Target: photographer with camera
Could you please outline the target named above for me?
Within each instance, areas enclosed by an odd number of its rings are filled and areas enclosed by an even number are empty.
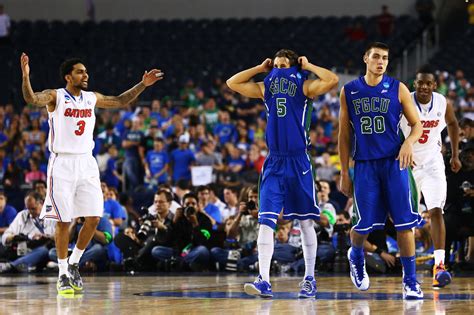
[[[43,202],[43,198],[37,192],[29,192],[25,198],[25,203],[26,209],[19,212],[9,227],[2,236],[2,243],[7,249],[8,256],[12,261],[5,263],[0,263],[0,272],[2,273],[19,271],[25,268],[36,267],[44,267],[48,261],[48,248],[54,246],[55,223],[52,221],[44,221],[39,219]]]
[[[144,270],[155,271],[155,261],[152,256],[151,252],[154,247],[159,245],[166,246],[172,246],[171,237],[171,233],[174,216],[170,209],[173,199],[172,194],[168,191],[163,189],[157,191],[154,197],[154,212],[146,214],[140,218],[141,225],[139,227],[137,232],[132,228],[127,228],[124,232],[117,235],[115,239],[115,244],[120,248],[124,255],[124,265],[127,270]]]
[[[226,239],[224,246],[226,248],[215,247],[211,249],[211,255],[213,260],[217,262],[220,270],[236,271],[237,270],[248,270],[250,265],[254,264],[258,258],[256,252],[256,242],[258,234],[258,187],[254,186],[244,191],[241,195],[241,201],[239,205],[239,212],[234,216],[228,218],[225,225]]]
[[[170,238],[172,241],[172,246],[166,245],[155,246],[152,250],[152,255],[155,260],[162,263],[173,260],[177,261],[179,265],[183,263],[188,266],[194,271],[202,271],[209,268],[209,251],[206,247],[211,236],[212,226],[211,221],[200,206],[196,194],[190,193],[183,196],[183,203],[184,207],[177,209],[172,225],[172,229],[170,233]]]
[[[474,165],[474,143],[472,142],[465,146],[460,155],[462,166],[461,170],[457,173],[450,174],[447,178],[447,201],[444,216],[446,227],[446,238],[445,261],[448,266],[452,264],[449,259],[452,242],[457,241],[464,241],[470,239],[469,250],[466,261],[470,263],[474,263],[474,244],[471,243],[474,241]],[[464,262],[464,253],[460,253],[458,258],[461,263]]]

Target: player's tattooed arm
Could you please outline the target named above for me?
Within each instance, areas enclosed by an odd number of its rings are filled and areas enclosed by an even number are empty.
[[[100,93],[96,92],[95,93],[97,100],[96,106],[100,108],[118,108],[123,107],[127,105],[139,96],[147,87],[152,85],[159,80],[163,79],[164,73],[157,69],[153,69],[153,70],[145,72],[142,78],[142,81],[130,89],[124,92],[118,96],[106,96]]]
[[[32,105],[41,106],[48,106],[50,111],[54,110],[56,99],[56,90],[45,90],[39,93],[35,93],[32,88],[29,76],[30,74],[29,57],[23,52],[20,59],[21,68],[22,72],[22,91],[25,102]]]

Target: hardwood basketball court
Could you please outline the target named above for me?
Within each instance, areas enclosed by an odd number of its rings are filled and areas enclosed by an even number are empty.
[[[302,277],[272,277],[272,285],[275,297],[271,300],[249,297],[243,293],[243,283],[254,279],[249,276],[218,274],[202,276],[191,275],[179,276],[148,275],[144,276],[85,276],[85,294],[68,297],[57,296],[55,285],[57,277],[53,275],[44,276],[36,275],[0,277],[0,314],[167,314],[234,314],[238,313],[259,314],[424,314],[474,314],[474,282],[472,278],[464,277],[454,277],[452,285],[440,290],[435,290],[430,287],[431,279],[428,274],[420,276],[425,297],[423,301],[402,301],[401,277],[372,277],[370,290],[362,293],[354,288],[348,276],[317,276],[318,291],[316,300],[297,300],[298,284]]]

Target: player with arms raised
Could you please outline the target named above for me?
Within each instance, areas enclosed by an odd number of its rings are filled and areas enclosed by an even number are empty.
[[[163,73],[157,69],[145,72],[140,83],[118,96],[106,96],[96,92],[87,91],[89,76],[83,62],[78,59],[68,59],[60,67],[60,76],[66,83],[66,87],[59,89],[50,89],[35,93],[31,87],[30,78],[29,58],[24,52],[21,56],[22,82],[22,89],[24,100],[29,104],[47,107],[50,128],[48,141],[51,154],[48,164],[47,181],[47,195],[39,218],[57,221],[55,238],[59,267],[59,278],[57,284],[58,294],[70,294],[83,291],[83,285],[78,266],[79,261],[85,249],[94,235],[97,226],[103,213],[103,197],[100,184],[100,177],[97,163],[91,153],[94,146],[93,131],[95,124],[95,107],[104,108],[123,108],[147,88],[163,78]],[[78,217],[85,217],[85,221],[80,231],[76,245],[68,261],[69,228],[70,222]],[[105,243],[111,241],[112,235],[106,235]]]

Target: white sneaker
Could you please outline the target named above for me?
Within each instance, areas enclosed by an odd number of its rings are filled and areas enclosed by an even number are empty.
[[[350,254],[353,248],[349,248],[347,255],[349,261],[350,269],[350,276],[353,283],[356,287],[358,289],[362,291],[365,291],[369,289],[370,283],[368,275],[366,271],[365,263],[365,259],[363,258],[359,260],[352,260],[350,256]]]
[[[418,300],[423,299],[423,292],[422,292],[420,284],[415,280],[417,279],[404,279],[403,282],[403,299],[408,300]]]

